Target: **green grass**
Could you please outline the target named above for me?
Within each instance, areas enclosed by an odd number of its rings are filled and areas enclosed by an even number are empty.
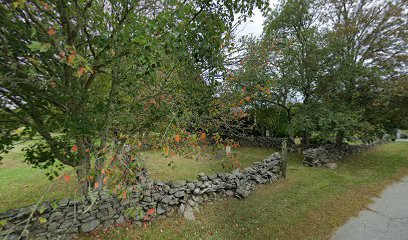
[[[67,167],[61,175],[68,174],[72,176],[71,181],[67,183],[62,178],[51,181],[45,176],[46,170],[35,169],[23,161],[25,155],[21,149],[39,140],[30,140],[16,145],[4,158],[0,167],[0,212],[10,209],[28,206],[37,203],[44,194],[44,200],[61,199],[65,197],[73,197],[77,189],[75,178],[75,174],[72,168]],[[252,162],[262,160],[274,151],[270,149],[254,148],[239,148],[232,151],[237,155],[231,159],[224,157],[219,160],[195,160],[180,156],[165,157],[161,151],[145,151],[141,153],[146,163],[150,177],[156,179],[168,180],[195,179],[198,173],[203,172],[210,174],[216,172],[226,172],[232,169],[231,165],[236,166],[236,159],[242,167],[250,166]],[[168,166],[171,161],[172,165]]]
[[[136,226],[115,227],[101,232],[83,236],[84,239],[94,239],[96,234],[99,239],[329,239],[332,232],[351,216],[356,214],[370,202],[372,197],[377,195],[391,182],[397,180],[408,173],[408,143],[401,142],[382,145],[363,153],[352,156],[339,162],[339,168],[335,170],[319,168],[306,168],[301,165],[302,157],[297,154],[289,154],[288,178],[273,184],[269,184],[259,187],[245,200],[231,199],[201,206],[194,222],[186,221],[179,217],[174,217],[155,221],[146,229],[142,229]]]
[[[72,196],[74,192],[75,186],[75,182],[67,183],[60,179],[49,181],[45,174],[46,170],[35,169],[23,161],[24,155],[23,148],[35,142],[37,140],[30,140],[18,144],[6,155],[4,157],[0,166],[0,213],[9,209],[27,206],[38,202],[45,193],[44,199],[49,200]],[[66,167],[65,172],[72,172],[72,169]]]
[[[262,148],[247,148],[243,147],[243,148],[232,149],[233,158],[228,158],[224,156],[218,160],[214,159],[206,160],[194,160],[190,158],[181,156],[175,156],[165,157],[161,151],[153,151],[155,152],[147,151],[142,153],[142,156],[147,166],[149,177],[154,179],[169,180],[196,179],[198,173],[203,172],[210,174],[220,172],[229,172],[240,165],[243,168],[251,165],[253,162],[262,160],[269,155],[275,152],[274,150]],[[170,161],[172,164],[169,166]],[[238,160],[238,165],[236,161],[236,160]]]

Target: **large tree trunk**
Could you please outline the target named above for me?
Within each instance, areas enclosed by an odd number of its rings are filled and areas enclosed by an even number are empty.
[[[79,184],[80,188],[80,192],[84,195],[86,195],[89,189],[90,185],[90,181],[91,159],[89,145],[90,145],[89,138],[85,137],[81,138],[78,138],[76,142],[77,143],[78,151],[78,165],[76,168],[77,177]]]

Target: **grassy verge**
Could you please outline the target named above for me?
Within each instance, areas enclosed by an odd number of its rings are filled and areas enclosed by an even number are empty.
[[[403,142],[382,145],[363,153],[352,156],[340,162],[337,170],[306,168],[301,166],[301,155],[290,155],[288,173],[288,178],[279,182],[260,187],[244,200],[232,199],[202,206],[195,222],[190,222],[178,217],[169,218],[157,221],[146,229],[133,226],[111,228],[98,234],[99,239],[329,239],[332,232],[352,215],[356,214],[370,202],[372,197],[377,195],[391,182],[397,180],[408,173],[408,144]],[[93,239],[95,235],[82,236],[86,239]]]
[[[50,181],[45,174],[47,170],[36,169],[24,162],[24,154],[22,150],[25,147],[33,143],[38,140],[29,140],[16,145],[7,155],[5,155],[0,166],[0,213],[9,209],[27,206],[36,203],[45,194],[45,199],[49,200],[54,199],[60,199],[64,197],[74,196],[75,182],[65,183],[62,179]],[[72,172],[72,169],[66,167],[65,172]]]
[[[0,166],[0,212],[15,208],[28,206],[37,202],[45,194],[44,200],[61,199],[65,197],[74,197],[77,187],[75,179],[75,174],[72,168],[66,167],[64,174],[68,173],[72,176],[71,180],[67,183],[62,179],[56,179],[50,182],[45,175],[46,170],[35,169],[23,162],[24,156],[22,149],[38,140],[31,140],[16,145],[9,154],[5,155]],[[151,178],[157,179],[170,180],[189,179],[196,178],[197,174],[201,172],[211,173],[218,172],[226,172],[231,170],[232,165],[236,166],[236,159],[242,167],[250,166],[253,161],[259,161],[275,151],[270,149],[254,148],[241,148],[232,150],[237,154],[232,160],[228,158],[224,157],[219,160],[196,161],[191,159],[179,156],[164,157],[161,151],[144,151],[142,154],[145,161]],[[168,165],[172,162],[171,166]]]

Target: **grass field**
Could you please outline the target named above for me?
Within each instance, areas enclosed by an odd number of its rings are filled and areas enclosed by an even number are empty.
[[[44,200],[60,199],[66,197],[73,197],[77,188],[74,179],[67,183],[62,179],[56,179],[50,182],[45,175],[46,170],[35,169],[23,162],[24,156],[23,148],[33,143],[34,140],[20,143],[5,156],[0,167],[0,206],[0,212],[15,208],[26,206],[37,203],[46,192]],[[219,160],[214,159],[210,160],[197,161],[187,158],[178,156],[164,157],[161,151],[145,151],[140,153],[145,161],[150,177],[156,179],[168,180],[195,179],[198,173],[203,172],[210,174],[216,172],[226,172],[232,170],[231,163],[235,163],[237,159],[242,167],[250,166],[253,161],[259,161],[275,151],[270,149],[254,148],[241,148],[232,150],[236,155],[232,162],[229,158],[224,157]],[[62,174],[68,173],[73,176],[75,176],[73,169],[67,166]],[[168,166],[171,161],[172,165]]]
[[[301,165],[301,156],[294,154],[289,155],[288,178],[273,184],[268,184],[260,187],[244,200],[231,199],[202,206],[196,216],[197,221],[191,222],[179,217],[174,217],[156,221],[145,230],[133,225],[121,227],[116,227],[80,237],[84,239],[226,239],[329,239],[332,232],[350,217],[356,214],[370,202],[372,197],[377,195],[390,183],[408,174],[408,143],[403,142],[399,143],[395,142],[379,146],[366,152],[352,156],[341,161],[338,169],[334,170],[319,168],[306,168]]]

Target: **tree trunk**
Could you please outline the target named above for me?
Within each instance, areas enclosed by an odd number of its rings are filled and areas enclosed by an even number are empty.
[[[336,138],[336,143],[337,145],[341,145],[343,142],[344,137],[344,133],[343,131],[339,131],[338,133],[337,131]]]
[[[302,135],[302,138],[301,143],[304,148],[307,148],[310,144],[310,134],[308,132],[304,131]]]
[[[91,160],[89,148],[89,140],[86,136],[82,138],[78,138],[76,142],[77,143],[78,151],[78,165],[76,168],[77,177],[80,188],[80,192],[84,195],[86,195],[89,189],[90,185],[90,181],[89,177],[90,175],[91,165],[90,160]]]

